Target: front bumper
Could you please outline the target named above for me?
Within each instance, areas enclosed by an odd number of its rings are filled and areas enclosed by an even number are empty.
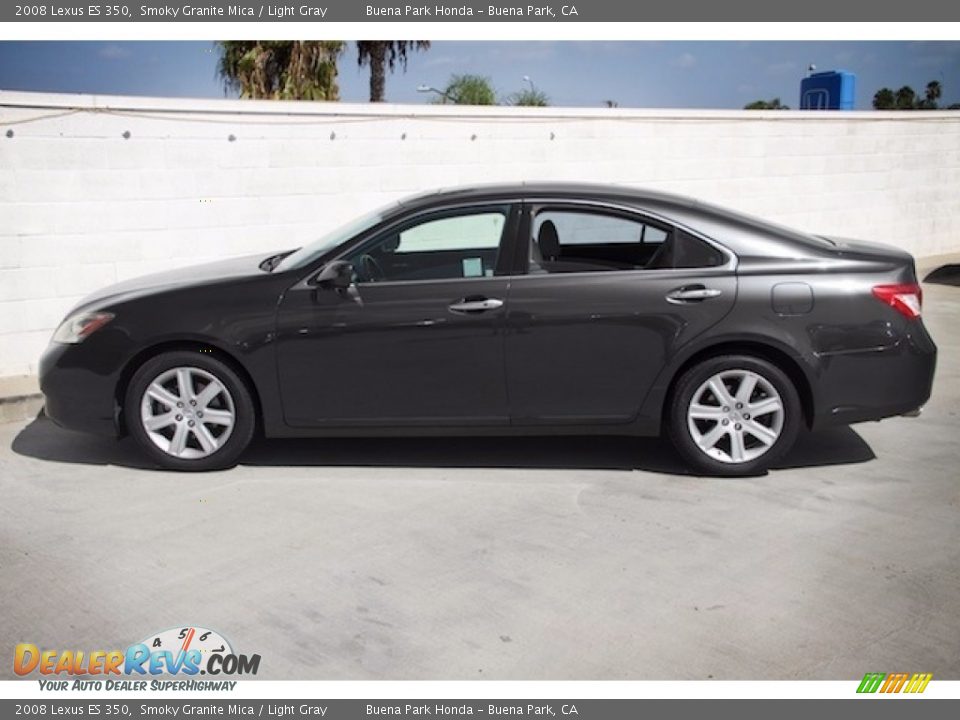
[[[96,364],[90,364],[85,343],[75,345],[50,343],[40,359],[39,370],[39,380],[45,403],[44,413],[58,425],[68,429],[115,437],[119,435],[118,406],[115,396],[118,377],[114,372],[102,373]]]

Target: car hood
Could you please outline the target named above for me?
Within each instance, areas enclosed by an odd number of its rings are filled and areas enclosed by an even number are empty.
[[[118,301],[183,287],[194,286],[251,276],[261,275],[265,272],[258,267],[268,255],[261,254],[246,256],[185,267],[142,276],[108,286],[85,297],[74,309],[75,310],[95,305],[105,305]]]

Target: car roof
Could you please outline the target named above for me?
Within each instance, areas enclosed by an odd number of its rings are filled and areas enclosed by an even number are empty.
[[[661,215],[666,219],[684,226],[721,242],[739,255],[768,255],[817,253],[824,249],[825,241],[812,235],[736,211],[678,194],[621,185],[577,182],[518,182],[444,188],[400,200],[399,207],[403,210],[457,203],[500,199],[555,198],[587,199],[603,202],[618,202]]]
[[[694,207],[698,202],[691,198],[669,193],[614,184],[559,182],[518,182],[514,183],[482,184],[459,187],[443,188],[415,195],[401,200],[401,204],[407,207],[422,204],[430,204],[447,201],[459,201],[511,196],[524,197],[531,197],[539,195],[554,196],[587,197],[599,199],[628,199],[634,201],[673,204]]]

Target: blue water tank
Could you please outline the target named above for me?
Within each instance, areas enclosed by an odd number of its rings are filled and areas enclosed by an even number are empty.
[[[815,72],[801,81],[800,108],[806,110],[853,110],[855,103],[855,74],[844,71]]]

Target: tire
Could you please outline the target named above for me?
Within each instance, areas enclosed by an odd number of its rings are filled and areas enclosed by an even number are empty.
[[[794,444],[802,422],[802,409],[798,393],[790,378],[777,366],[761,358],[745,355],[726,355],[710,358],[685,371],[674,387],[668,406],[667,431],[672,442],[686,463],[703,474],[722,476],[741,476],[762,473],[783,456]]]
[[[125,421],[128,431],[147,455],[163,468],[181,471],[207,471],[232,467],[251,440],[256,426],[256,413],[250,390],[244,382],[229,366],[213,357],[192,351],[174,351],[158,355],[145,362],[134,374],[128,386],[124,404]],[[184,384],[188,387],[185,394],[181,389]]]

